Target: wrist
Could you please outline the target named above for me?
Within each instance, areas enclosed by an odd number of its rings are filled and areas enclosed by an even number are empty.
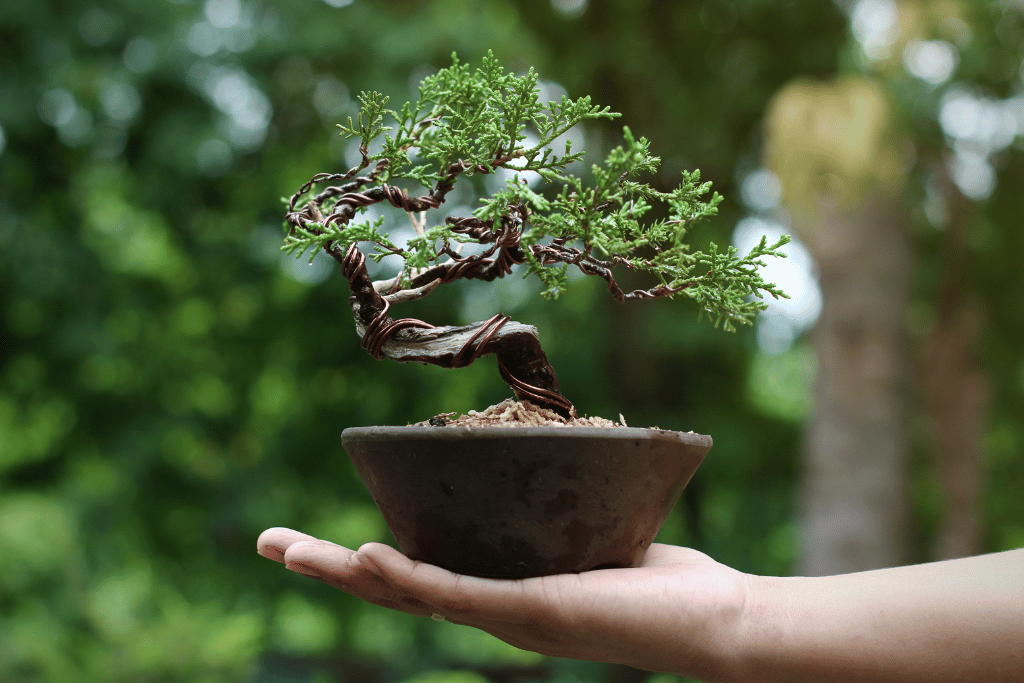
[[[743,607],[735,623],[729,644],[723,654],[720,680],[724,682],[742,682],[755,680],[767,683],[778,679],[773,664],[774,654],[779,651],[785,636],[786,615],[785,578],[744,574],[745,596]]]

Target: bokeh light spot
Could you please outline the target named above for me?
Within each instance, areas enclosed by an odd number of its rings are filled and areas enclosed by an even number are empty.
[[[578,18],[584,14],[588,5],[588,0],[551,0],[552,8],[560,14],[568,18]]]
[[[938,85],[944,83],[950,79],[959,62],[959,56],[953,45],[948,42],[940,40],[932,41],[910,41],[906,46],[903,53],[903,61],[908,72],[918,78],[934,85]]]
[[[147,73],[157,66],[159,56],[156,47],[152,41],[146,37],[138,36],[128,42],[123,53],[123,61],[128,70],[137,74]]]

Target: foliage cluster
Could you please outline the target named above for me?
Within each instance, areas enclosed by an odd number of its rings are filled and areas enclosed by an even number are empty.
[[[556,298],[566,289],[568,267],[605,278],[616,298],[655,298],[681,292],[697,301],[704,313],[731,330],[735,323],[749,323],[765,306],[762,292],[778,297],[785,294],[757,274],[765,256],[781,256],[788,236],[769,246],[765,238],[744,257],[731,246],[721,251],[713,242],[707,252],[691,251],[686,232],[696,221],[715,214],[722,199],[717,192],[706,198],[712,183],[701,181],[699,171],[682,171],[682,182],[669,192],[660,191],[638,177],[656,172],[661,160],[650,153],[648,141],[623,128],[623,143],[610,151],[603,163],[591,165],[589,182],[567,169],[584,158],[583,151],[573,151],[567,132],[585,122],[619,116],[592,103],[590,96],[541,103],[538,74],[532,67],[521,77],[507,71],[490,51],[476,70],[453,55],[453,64],[422,80],[418,99],[395,110],[387,107],[389,98],[376,92],[362,92],[358,116],[339,127],[344,138],[358,141],[362,161],[344,174],[319,176],[321,180],[361,187],[411,181],[425,188],[427,195],[391,203],[419,212],[439,206],[461,177],[507,170],[510,175],[502,189],[483,198],[471,217],[447,217],[446,222],[423,229],[402,248],[379,230],[385,219],[358,220],[369,204],[348,205],[327,191],[313,199],[316,221],[292,221],[282,250],[300,256],[336,243],[371,242],[376,260],[395,254],[403,260],[401,283],[408,288],[414,275],[446,257],[458,259],[453,244],[494,242],[504,222],[523,223],[520,241],[528,267],[524,276],[536,275],[542,282],[544,298]],[[647,273],[659,282],[654,288],[622,294],[611,271],[618,266]],[[649,219],[654,205],[663,205],[663,217]],[[532,176],[544,184],[535,190],[528,179]],[[308,182],[289,204],[313,187]],[[552,148],[560,138],[565,140],[562,151]]]

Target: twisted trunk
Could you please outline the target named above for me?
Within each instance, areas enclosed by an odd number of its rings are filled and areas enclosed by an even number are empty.
[[[483,356],[496,355],[501,376],[517,397],[550,409],[567,418],[575,417],[575,410],[571,402],[561,395],[556,373],[546,358],[535,327],[512,321],[508,316],[496,315],[488,320],[464,326],[434,326],[416,319],[394,319],[388,316],[391,301],[377,290],[386,288],[386,283],[374,283],[370,279],[365,266],[365,258],[352,243],[343,256],[337,248],[329,251],[341,264],[352,293],[350,300],[357,331],[366,350],[376,358],[388,358],[397,362],[418,362],[452,369],[466,366]],[[406,291],[395,295],[408,297],[410,292]],[[430,291],[430,287],[424,286],[423,294]]]

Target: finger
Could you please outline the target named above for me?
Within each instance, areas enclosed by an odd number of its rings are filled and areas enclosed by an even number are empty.
[[[288,548],[296,542],[315,540],[314,537],[286,528],[276,527],[268,529],[261,533],[257,541],[257,551],[261,555],[277,562],[284,562],[284,556]]]
[[[311,568],[308,574],[329,574],[341,581],[350,580],[358,576],[361,569],[364,574],[372,576],[366,569],[353,560],[354,552],[347,548],[308,536],[289,545],[282,558],[287,568],[297,571],[303,566]]]
[[[359,562],[376,568],[380,577],[400,592],[408,595],[450,620],[476,624],[480,622],[527,623],[538,610],[537,592],[526,584],[540,580],[502,580],[481,578],[455,574],[434,565],[411,560],[390,546],[377,543],[367,543],[355,553]]]
[[[291,544],[284,556],[285,565],[289,569],[320,581],[356,596],[371,603],[421,616],[431,615],[434,611],[414,597],[402,592],[378,574],[375,567],[361,563],[353,551],[338,545],[320,540],[315,539]]]
[[[455,574],[434,565],[411,560],[393,548],[379,543],[369,543],[360,547],[356,554],[360,561],[375,566],[383,579],[425,606],[432,615],[438,615],[450,622],[480,629],[516,647],[553,656],[565,656],[574,652],[572,622],[577,609],[572,603],[561,603],[558,596],[574,591],[579,585],[578,575],[562,575],[513,580],[491,579]]]

